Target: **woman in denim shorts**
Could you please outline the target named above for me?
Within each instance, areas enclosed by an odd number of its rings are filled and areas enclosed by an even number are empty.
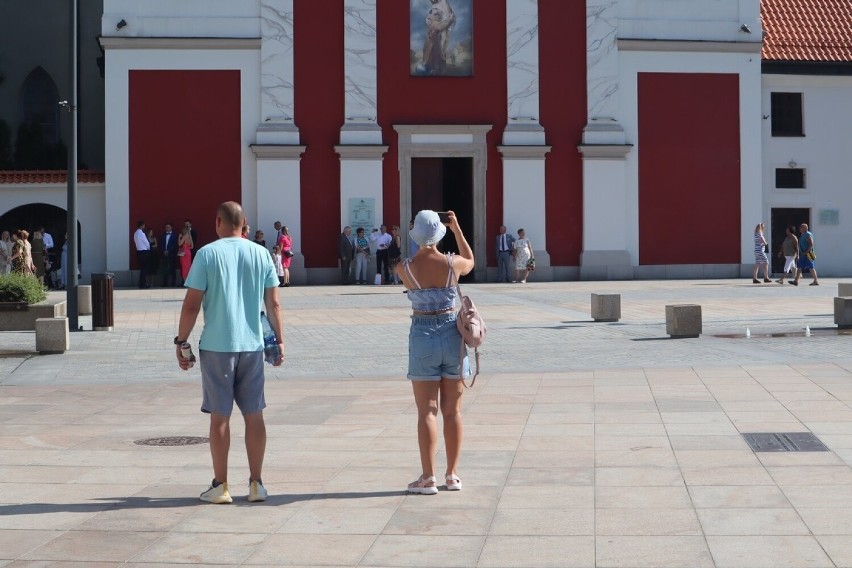
[[[407,289],[407,295],[412,304],[413,312],[409,338],[409,360],[408,377],[411,381],[418,411],[418,438],[422,470],[421,476],[407,487],[408,492],[427,495],[438,494],[438,487],[434,473],[434,458],[437,446],[437,415],[439,404],[443,418],[447,465],[444,484],[448,490],[461,490],[462,484],[456,471],[462,441],[461,398],[464,389],[463,380],[470,373],[467,355],[462,356],[462,339],[456,325],[455,301],[458,293],[456,285],[459,276],[469,273],[474,267],[473,253],[460,228],[454,213],[450,210],[443,219],[434,211],[422,210],[417,215],[409,235],[420,247],[413,257],[397,265],[396,272]],[[453,233],[460,251],[458,255],[444,255],[436,249],[437,245],[446,233],[447,225]]]

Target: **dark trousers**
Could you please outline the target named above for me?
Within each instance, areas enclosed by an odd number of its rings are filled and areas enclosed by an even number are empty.
[[[162,258],[161,269],[163,272],[163,285],[169,287],[175,286],[176,282],[176,276],[177,258],[167,254]]]
[[[345,259],[341,258],[340,262],[342,282],[344,284],[351,284],[351,278],[350,276],[352,264],[352,258]]]
[[[139,274],[138,287],[143,288],[147,287],[147,268],[148,258],[151,251],[145,250],[137,250],[137,262],[139,265]]]
[[[376,255],[376,262],[377,274],[381,274],[383,276],[384,282],[389,282],[389,275],[388,271],[389,265],[389,251],[386,249],[378,249]]]
[[[512,280],[512,257],[510,251],[497,251],[497,258],[498,265],[497,280],[499,282],[508,282]]]

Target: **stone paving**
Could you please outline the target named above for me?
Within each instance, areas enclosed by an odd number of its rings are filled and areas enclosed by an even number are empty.
[[[247,472],[240,419],[234,419],[230,480],[235,504],[217,507],[196,501],[211,476],[208,446],[154,447],[133,444],[138,439],[166,436],[206,436],[206,419],[200,412],[199,371],[179,372],[171,346],[183,293],[179,290],[116,290],[115,332],[73,332],[72,350],[64,355],[35,356],[33,333],[0,332],[0,566],[208,566],[537,567],[771,567],[852,566],[852,337],[834,330],[831,307],[838,281],[824,278],[820,287],[752,285],[747,280],[532,283],[525,285],[467,285],[490,325],[488,341],[482,352],[483,373],[465,397],[465,439],[460,470],[465,490],[433,496],[408,496],[400,489],[418,474],[414,402],[404,377],[408,305],[399,287],[292,287],[284,291],[287,360],[281,369],[268,368],[268,451],[263,477],[271,498],[260,505],[245,502]],[[814,432],[831,451],[809,453],[753,453],[740,432],[804,432]],[[664,305],[695,302],[703,306],[704,336],[670,341],[665,334]],[[591,292],[622,294],[622,321],[594,324],[589,313]],[[91,329],[91,317],[79,318],[84,329]]]

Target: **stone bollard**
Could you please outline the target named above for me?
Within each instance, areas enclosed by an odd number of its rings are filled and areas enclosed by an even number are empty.
[[[44,354],[50,354],[63,353],[69,349],[70,345],[70,339],[68,321],[68,317],[55,317],[53,318],[37,318],[35,324],[36,346],[37,351]]]
[[[92,302],[91,285],[78,285],[77,289],[78,293],[77,297],[78,303],[78,315],[92,315]]]
[[[702,332],[702,319],[701,306],[696,304],[683,304],[679,305],[665,305],[666,321],[666,332],[672,338],[697,338]]]
[[[591,316],[597,322],[614,322],[619,321],[621,314],[621,309],[620,294],[601,294],[591,293]]]
[[[841,329],[847,329],[852,328],[852,297],[834,297],[834,323]]]
[[[838,283],[838,297],[852,297],[852,283]]]

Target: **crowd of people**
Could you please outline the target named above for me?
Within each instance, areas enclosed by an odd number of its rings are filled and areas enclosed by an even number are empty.
[[[796,229],[794,225],[789,225],[785,231],[786,235],[778,252],[778,257],[786,259],[781,277],[774,282],[784,285],[788,273],[792,279],[786,282],[797,287],[803,274],[812,274],[811,286],[818,286],[819,282],[815,264],[816,260],[815,242],[813,232],[809,230],[808,224],[802,223],[799,227],[799,237],[796,236]],[[765,223],[758,223],[755,228],[754,235],[754,248],[755,262],[752,282],[756,284],[773,282],[769,276],[768,242],[765,236]],[[758,278],[762,270],[763,281]]]
[[[57,248],[52,235],[41,224],[31,232],[27,229],[3,230],[0,234],[0,275],[9,274],[19,274],[31,276],[37,279],[48,289],[64,289],[67,281],[65,269],[67,265],[67,234],[66,241],[62,246],[57,257]]]
[[[153,228],[148,228],[144,220],[140,220],[133,235],[133,241],[136,252],[137,267],[139,274],[136,286],[140,289],[147,289],[159,285],[166,287],[183,286],[187,279],[198,250],[202,245],[190,219],[186,219],[179,233],[174,231],[171,223],[165,223],[163,232],[158,236]],[[289,270],[292,256],[292,239],[286,226],[276,220],[274,227],[277,233],[275,242],[269,250],[262,230],[255,231],[253,242],[268,251],[275,264],[276,273],[281,287],[290,286]],[[249,239],[250,227],[247,223],[241,227],[240,236],[244,239]]]

